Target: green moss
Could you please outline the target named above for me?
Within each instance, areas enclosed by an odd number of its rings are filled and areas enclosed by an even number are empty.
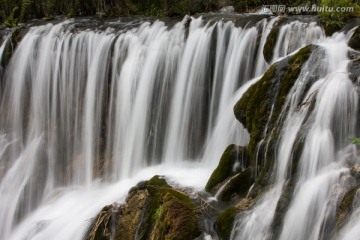
[[[349,19],[353,18],[360,17],[360,8],[359,4],[354,1],[348,0],[339,0],[335,1],[331,0],[321,0],[322,5],[325,6],[334,8],[334,9],[338,7],[353,7],[353,11],[349,12],[343,11],[325,11],[319,12],[319,15],[326,34],[328,36],[332,35],[335,32],[341,30],[341,29],[346,23]]]
[[[336,224],[338,229],[340,229],[348,218],[353,210],[353,205],[352,205],[357,192],[360,188],[360,185],[357,185],[348,191],[344,196],[338,208],[337,215]]]
[[[228,201],[232,199],[235,196],[239,198],[243,197],[247,197],[246,196],[250,188],[254,182],[253,177],[252,169],[248,168],[231,179],[226,185],[222,191],[219,197],[220,200],[224,201]]]
[[[11,28],[14,27],[16,27],[19,22],[20,12],[20,11],[19,7],[15,6],[17,7],[14,7],[11,13],[4,22],[4,25]]]
[[[218,185],[230,177],[235,175],[239,171],[234,171],[234,166],[236,162],[246,162],[249,157],[248,157],[247,153],[246,148],[240,147],[236,147],[238,146],[232,144],[232,145],[228,146],[226,150],[224,152],[220,160],[219,164],[212,174],[206,185],[205,190],[214,194],[216,192]]]
[[[273,93],[268,91],[271,89],[272,79],[276,79],[276,65],[272,65],[269,69],[259,81],[253,85],[245,92],[243,96],[236,104],[234,108],[234,113],[236,117],[244,126],[250,132],[251,136],[250,142],[248,148],[251,154],[255,152],[256,143],[260,141],[262,136],[262,133],[266,125],[270,111],[271,105],[271,101],[267,102],[266,100],[270,98]]]
[[[158,176],[155,176],[147,182],[146,187],[150,195],[150,201],[145,213],[143,222],[142,223],[142,228],[145,229],[139,237],[139,239],[152,239],[156,240],[167,239],[176,239],[180,240],[184,239],[193,239],[201,234],[195,211],[196,206],[187,195],[180,191],[174,189],[167,184],[166,180]]]
[[[198,225],[198,221],[194,213],[195,205],[188,203],[190,202],[184,201],[171,193],[167,193],[162,196],[163,204],[159,206],[156,212],[154,222],[154,226],[152,231],[150,235],[150,239],[157,240],[163,239],[184,240],[193,239],[197,237],[202,234]]]
[[[263,53],[265,60],[269,63],[271,63],[273,56],[274,52],[273,52],[275,47],[279,31],[280,31],[281,27],[288,19],[287,17],[281,17],[279,20],[272,29],[268,36],[267,36],[263,51]]]

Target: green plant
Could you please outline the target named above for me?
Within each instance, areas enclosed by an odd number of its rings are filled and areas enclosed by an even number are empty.
[[[25,21],[27,17],[25,16],[28,16],[31,9],[31,7],[34,3],[34,0],[23,0],[21,4],[21,6],[20,19],[19,19],[21,22]]]
[[[326,33],[329,35],[336,31],[340,30],[345,24],[348,19],[356,17],[360,17],[360,8],[359,4],[354,2],[351,0],[321,0],[321,6],[320,10],[323,10],[318,13],[324,25]]]
[[[357,145],[360,145],[360,138],[354,137],[350,137],[348,138],[353,144]]]
[[[5,20],[4,25],[8,27],[13,27],[17,26],[17,25],[19,21],[19,9],[16,5],[16,7],[14,7],[11,13],[7,19]]]

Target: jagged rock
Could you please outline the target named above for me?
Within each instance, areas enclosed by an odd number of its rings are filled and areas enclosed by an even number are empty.
[[[196,212],[196,206],[186,194],[169,186],[165,180],[157,175],[148,181],[142,182],[135,187],[131,189],[125,203],[119,207],[112,205],[105,207],[96,218],[89,231],[86,238],[88,240],[104,240],[113,239],[120,240],[143,239],[159,240],[164,239],[184,240],[193,239],[201,235],[201,232],[198,219]]]
[[[213,194],[215,194],[222,184],[226,180],[237,174],[241,171],[241,164],[247,163],[248,157],[247,153],[246,148],[237,146],[232,144],[233,145],[228,146],[224,152],[217,167],[213,172],[211,176],[206,185],[205,190]]]

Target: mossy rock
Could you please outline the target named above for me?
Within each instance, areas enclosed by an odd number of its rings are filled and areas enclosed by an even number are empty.
[[[113,210],[114,206],[113,205],[109,205],[104,207],[92,223],[90,228],[86,235],[86,240],[110,240],[111,233],[109,232],[110,230],[108,226],[112,224],[110,223],[113,219],[114,215],[113,216],[114,211]]]
[[[143,215],[149,201],[149,193],[145,190],[132,191],[127,198],[126,203],[118,207],[111,205],[104,207],[95,219],[96,219],[91,226],[89,231],[86,236],[86,240],[107,240],[114,239],[119,240],[136,239],[139,234],[138,227],[141,222]]]
[[[229,182],[227,182],[220,194],[218,198],[222,201],[229,201],[235,197],[236,198],[241,198],[246,197],[247,194],[254,181],[252,168],[249,168],[231,178]]]
[[[278,143],[281,138],[281,131],[285,115],[289,110],[284,108],[287,96],[294,85],[301,71],[302,67],[309,58],[311,54],[317,47],[310,45],[301,49],[295,54],[272,65],[265,73],[262,78],[248,89],[234,107],[234,113],[236,117],[250,133],[250,140],[247,149],[250,160],[249,166],[257,170],[258,174],[255,181],[255,185],[250,195],[253,198],[260,194],[268,185],[271,181],[273,167]]]
[[[148,181],[141,182],[135,187],[131,189],[125,203],[119,207],[112,205],[105,207],[94,220],[86,236],[86,240],[108,240],[112,239],[119,240],[144,239],[162,240],[169,239],[184,240],[193,239],[201,235],[201,231],[196,211],[196,206],[186,194],[173,188],[167,184],[166,180],[157,175]]]
[[[338,208],[337,213],[337,217],[336,221],[337,229],[340,229],[349,217],[353,210],[353,202],[355,198],[357,192],[360,188],[360,185],[357,185],[348,191],[344,196]]]
[[[147,190],[139,190],[133,192],[127,197],[126,204],[120,207],[118,221],[116,230],[114,235],[116,240],[137,239],[140,234],[141,236],[141,229],[138,228],[142,220],[143,216],[146,211],[146,209],[150,200],[150,196]]]
[[[281,17],[279,21],[277,21],[268,36],[267,36],[265,44],[264,43],[263,53],[265,60],[270,64],[272,60],[274,52],[273,52],[275,47],[278,36],[280,30],[282,25],[284,25],[285,21],[286,23],[288,19],[287,17]]]
[[[201,232],[199,226],[198,221],[195,215],[195,206],[187,199],[185,200],[171,193],[166,193],[161,196],[162,204],[160,204],[153,216],[154,226],[150,235],[151,240],[165,239],[182,240],[193,239],[201,235]]]
[[[356,29],[353,35],[349,41],[348,45],[352,48],[358,51],[360,51],[360,27],[356,27],[358,28]]]
[[[148,237],[155,240],[168,239],[175,239],[180,240],[193,239],[201,235],[201,231],[199,225],[196,213],[196,206],[186,194],[178,190],[174,189],[167,184],[165,179],[161,179],[158,175],[148,181],[147,188],[150,194],[151,201],[145,216],[146,221],[151,223],[151,227],[147,233]]]
[[[237,208],[233,207],[230,207],[221,213],[217,218],[215,223],[219,234],[222,240],[230,239],[230,237],[234,222],[236,215],[240,212]]]
[[[226,209],[218,215],[217,219],[216,217],[215,225],[219,235],[222,240],[226,240],[230,239],[231,234],[236,216],[243,211],[248,210],[252,203],[253,203],[252,199],[244,199],[237,204]]]
[[[265,73],[262,78],[248,89],[234,107],[234,112],[235,116],[250,133],[250,142],[247,149],[248,149],[249,154],[253,155],[257,144],[264,136],[265,127],[268,125],[268,129],[272,129],[279,126],[275,125],[276,121],[280,117],[281,111],[286,99],[287,95],[296,81],[301,71],[302,66],[308,59],[314,47],[315,46],[310,45],[303,48],[294,55],[272,65]],[[274,108],[270,120],[269,117],[274,104]]]
[[[241,171],[240,167],[236,168],[236,165],[240,166],[240,163],[243,162],[243,163],[247,161],[249,157],[246,148],[237,146],[233,144],[227,147],[223,154],[217,167],[213,172],[206,185],[205,190],[213,194],[218,190],[221,184],[227,179],[235,175]]]

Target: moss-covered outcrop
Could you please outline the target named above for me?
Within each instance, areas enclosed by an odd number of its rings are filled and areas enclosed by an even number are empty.
[[[211,176],[206,185],[205,190],[213,194],[217,191],[222,183],[229,178],[235,175],[241,171],[241,165],[247,162],[249,158],[246,148],[237,146],[233,144],[229,146],[224,152],[217,167],[213,172]]]
[[[287,95],[299,76],[302,67],[309,57],[314,47],[311,45],[300,49],[296,54],[273,65],[269,69],[259,81],[250,87],[234,107],[234,113],[236,117],[250,133],[250,142],[247,149],[252,156],[255,152],[256,144],[260,142],[264,137],[264,129],[274,129],[276,121],[280,117],[281,111],[286,99]]]
[[[196,211],[196,206],[186,194],[169,186],[165,180],[157,175],[148,181],[140,183],[135,187],[131,189],[125,203],[119,207],[111,205],[104,208],[93,222],[86,236],[86,240],[102,240],[113,239],[120,240],[143,239],[159,240],[166,239],[186,240],[195,238],[201,235],[199,222]]]
[[[243,95],[234,107],[234,113],[236,117],[250,133],[250,140],[247,149],[250,160],[249,166],[257,171],[255,178],[255,184],[249,196],[255,199],[271,181],[272,172],[277,146],[281,136],[281,131],[284,119],[284,114],[290,109],[284,109],[284,107],[287,96],[294,85],[301,71],[302,67],[309,58],[316,47],[311,45],[301,49],[295,54],[272,65],[259,81],[252,85]],[[278,206],[279,212],[277,221],[282,222],[282,213],[288,205],[284,204]],[[295,175],[297,164],[297,159],[293,159],[292,168],[290,174]],[[292,189],[290,186],[288,190],[284,195],[284,199],[291,194]],[[292,157],[297,158],[297,156]]]

